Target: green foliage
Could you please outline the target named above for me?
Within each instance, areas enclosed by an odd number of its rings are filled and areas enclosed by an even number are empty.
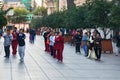
[[[10,8],[6,10],[3,10],[3,7],[1,7],[0,12],[0,28],[2,28],[2,27],[7,25],[7,19],[6,15],[9,10],[13,9],[14,8]]]
[[[111,9],[110,22],[113,28],[119,28],[120,26],[120,13],[119,15],[120,11],[120,0],[114,0],[112,1],[112,5],[113,5]]]
[[[15,8],[14,10],[14,14],[12,18],[11,19],[13,23],[22,23],[27,21],[27,18],[26,18],[29,13],[30,13],[27,9],[23,8]]]
[[[86,18],[87,21],[91,23],[92,26],[93,24],[93,27],[110,27],[107,25],[109,21],[108,20],[108,15],[110,12],[110,3],[106,0],[88,0],[91,2],[86,4],[88,4],[88,6],[87,6],[89,10],[88,10],[87,14],[88,16]]]
[[[0,28],[1,28],[6,25],[7,25],[7,20],[5,16],[0,14]]]
[[[43,7],[37,7],[33,12],[34,15],[38,15],[45,16],[47,15],[47,8]]]
[[[23,8],[15,8],[14,11],[14,16],[17,16],[26,15],[30,13],[27,9]]]
[[[71,29],[78,28],[95,28],[99,27],[104,28],[104,30],[107,28],[111,28],[115,27],[116,28],[120,26],[120,0],[113,0],[112,2],[107,0],[86,0],[86,3],[81,6],[77,7],[74,6],[62,12],[56,12],[52,14],[47,16],[40,19],[39,25],[42,26],[46,26],[54,28],[61,28],[59,27]]]
[[[39,18],[33,18],[30,24],[31,29],[32,28],[36,28],[40,27],[40,24],[41,18],[37,17]]]

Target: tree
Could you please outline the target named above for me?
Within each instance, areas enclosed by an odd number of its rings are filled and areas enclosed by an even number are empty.
[[[30,13],[26,8],[14,8],[14,16],[17,16],[26,15]]]
[[[79,25],[76,24],[78,18],[76,17],[78,16],[77,9],[76,7],[72,7],[64,12],[64,27],[69,29],[69,28],[73,29],[71,28],[75,28]]]
[[[113,0],[112,3],[113,7],[112,5],[110,16],[110,22],[113,28],[117,28],[117,30],[120,26],[120,13],[119,15],[120,11],[120,0]]]
[[[40,26],[41,18],[39,17],[37,18],[33,18],[30,24],[30,27],[33,28],[39,28]]]
[[[107,33],[107,28],[111,28],[110,27],[109,15],[107,14],[110,14],[111,4],[112,3],[107,0],[87,0],[88,10],[89,8],[88,14],[87,12],[88,16],[87,18],[86,18],[89,23],[91,23],[91,25],[95,28],[101,27],[103,30],[104,34],[104,38],[106,38],[106,34],[107,36],[108,32],[110,32],[109,30]]]
[[[26,18],[29,13],[30,13],[27,9],[23,8],[15,8],[14,10],[14,14],[12,18],[11,18],[13,23],[22,23],[27,21],[27,19]]]
[[[75,14],[77,14],[75,18],[76,20],[75,19],[76,23],[75,23],[77,27],[78,28],[89,28],[90,27],[90,23],[88,23],[86,18],[88,15],[87,14],[88,10],[86,6],[82,5],[84,6],[79,6],[77,9],[77,13]]]
[[[38,15],[45,16],[47,15],[47,8],[43,7],[37,7],[33,12],[34,15]]]
[[[3,10],[3,5],[0,10],[0,28],[2,28],[2,27],[7,25],[7,19],[6,15],[9,10],[13,9],[14,8],[10,8],[6,10]]]
[[[67,8],[69,9],[74,6],[75,6],[74,1],[75,0],[67,0]]]

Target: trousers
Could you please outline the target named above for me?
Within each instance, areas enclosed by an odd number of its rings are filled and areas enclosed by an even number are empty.
[[[18,49],[19,54],[20,58],[20,61],[24,61],[25,51],[25,46],[19,46]]]
[[[6,46],[4,46],[5,56],[5,57],[9,58],[10,54],[10,45]]]

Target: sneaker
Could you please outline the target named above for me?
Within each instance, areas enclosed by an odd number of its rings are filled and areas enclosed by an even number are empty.
[[[4,56],[5,58],[9,58],[9,56]]]
[[[22,59],[20,59],[20,62],[24,62],[24,60]]]

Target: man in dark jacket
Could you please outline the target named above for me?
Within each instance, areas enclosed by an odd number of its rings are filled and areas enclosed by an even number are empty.
[[[77,33],[75,36],[76,49],[76,54],[77,52],[81,53],[80,48],[82,37],[82,36],[78,30]]]
[[[119,30],[117,37],[116,36],[117,45],[116,43],[117,48],[116,55],[117,57],[120,52],[120,32]]]
[[[18,50],[20,58],[20,61],[23,62],[24,61],[25,49],[25,39],[26,37],[23,31],[23,29],[20,29],[19,34],[17,36],[18,43],[19,47],[18,45]]]
[[[100,33],[97,33],[95,38],[94,41],[94,48],[97,59],[98,60],[100,61],[101,55],[101,43],[102,37],[101,39]]]

